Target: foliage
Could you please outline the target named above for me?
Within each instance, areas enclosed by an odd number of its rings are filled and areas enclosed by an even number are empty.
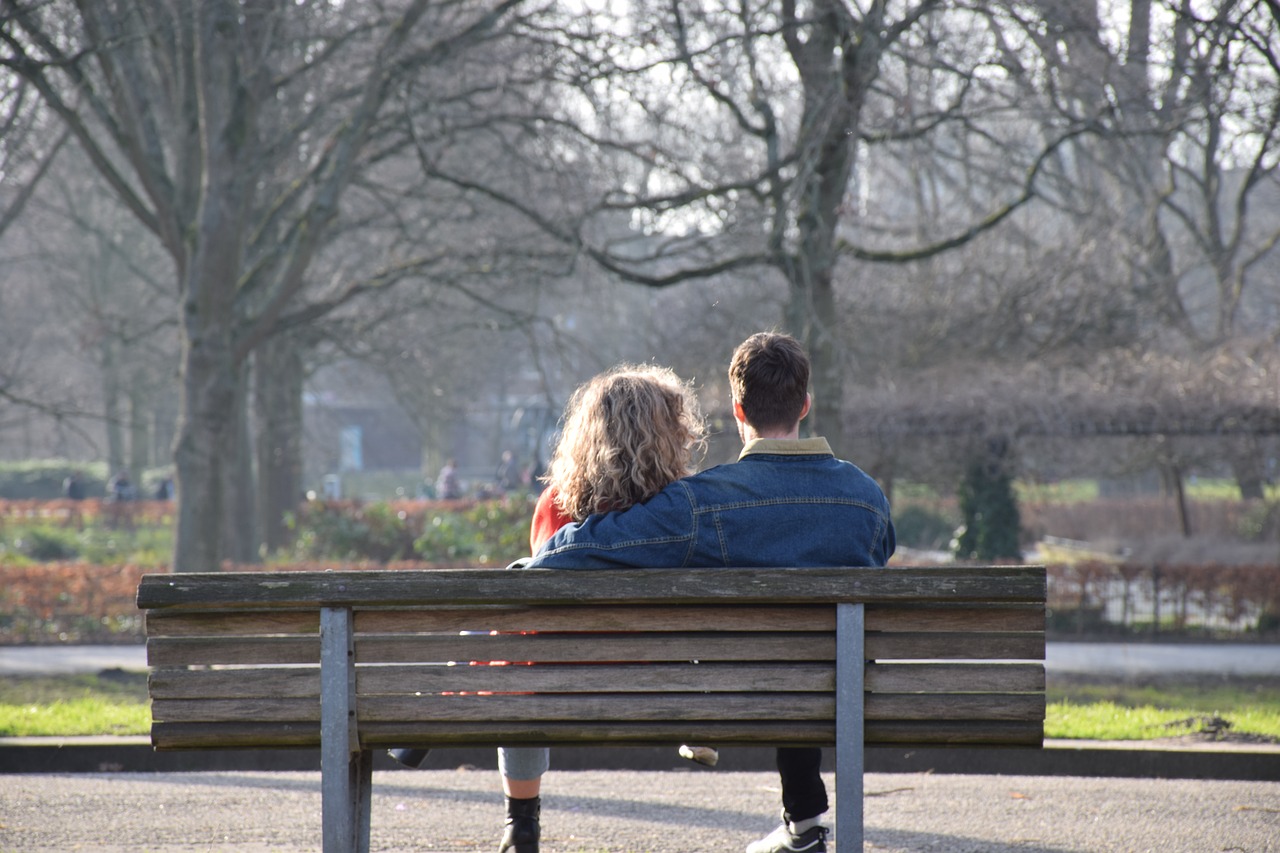
[[[414,539],[406,520],[408,516],[384,503],[349,506],[336,503],[308,502],[294,524],[298,535],[295,548],[297,555],[304,559],[370,559],[384,562],[408,558],[413,554]]]
[[[162,565],[101,565],[64,562],[18,565],[0,562],[0,643],[106,643],[137,640],[141,637],[142,617],[135,605],[136,589],[143,573],[168,570]]]
[[[1248,541],[1273,541],[1280,540],[1280,499],[1255,502],[1245,510],[1239,521],[1238,528],[1239,536]]]
[[[445,564],[463,561],[486,565],[495,563],[504,565],[529,553],[529,536],[532,513],[532,504],[523,498],[478,503],[461,513],[433,515],[414,545],[418,557],[431,562]]]
[[[955,556],[963,560],[990,561],[1020,558],[1020,518],[1011,476],[1002,465],[993,464],[988,460],[976,460],[969,467],[958,494],[962,519],[962,526],[956,542]]]
[[[307,560],[372,560],[376,561],[419,560],[432,565],[504,565],[528,552],[528,536],[533,504],[529,497],[510,497],[488,501],[402,501],[361,504],[354,502],[308,502],[292,522],[298,538],[294,556]]]
[[[78,473],[84,482],[87,495],[105,495],[105,485],[108,475],[105,463],[80,463],[57,459],[33,460],[0,462],[0,499],[27,499],[46,500],[60,498],[63,493],[63,481],[73,473]]]

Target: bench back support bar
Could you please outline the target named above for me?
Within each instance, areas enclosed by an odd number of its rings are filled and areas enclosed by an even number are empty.
[[[863,847],[863,808],[864,738],[863,727],[864,705],[864,635],[865,607],[861,604],[837,604],[836,717],[836,829],[837,851],[861,851]]]
[[[324,853],[368,853],[370,844],[372,752],[361,748],[359,743],[356,696],[355,644],[351,609],[343,607],[324,607],[320,611],[321,680],[322,839]]]

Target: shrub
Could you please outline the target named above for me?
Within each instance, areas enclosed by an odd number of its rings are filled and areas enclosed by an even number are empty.
[[[75,533],[69,530],[46,527],[33,527],[22,532],[14,540],[14,545],[18,551],[33,560],[43,562],[75,559],[80,554],[75,542]]]
[[[396,511],[386,504],[352,505],[336,502],[313,502],[306,505],[296,525],[297,534],[296,553],[304,559],[366,559],[384,562],[403,559],[412,555],[414,550],[414,537],[407,526],[405,513]]]
[[[486,564],[505,564],[528,554],[532,504],[526,499],[513,498],[479,503],[461,512],[440,512],[432,514],[424,525],[423,533],[414,543],[415,553],[423,560],[436,563],[453,563],[464,561]]]

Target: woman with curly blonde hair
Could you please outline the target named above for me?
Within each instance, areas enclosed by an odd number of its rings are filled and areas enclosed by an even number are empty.
[[[597,376],[578,388],[565,408],[563,431],[543,480],[548,487],[539,498],[531,531],[531,547],[534,552],[563,524],[585,519],[590,514],[623,509],[648,499],[671,482],[694,471],[694,453],[705,447],[705,428],[695,394],[689,384],[667,368],[649,365],[621,365]]]
[[[649,365],[621,365],[597,376],[578,388],[565,408],[562,433],[543,480],[547,486],[536,504],[530,537],[531,551],[535,552],[564,524],[581,521],[591,514],[623,509],[651,498],[671,482],[694,472],[694,456],[705,447],[705,425],[692,387],[668,368]],[[507,815],[500,853],[538,853],[541,778],[550,765],[548,748],[505,748],[498,750]]]

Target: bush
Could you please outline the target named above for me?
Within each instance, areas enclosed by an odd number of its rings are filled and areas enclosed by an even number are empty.
[[[506,564],[519,557],[528,555],[532,505],[527,499],[508,499],[479,503],[462,512],[433,514],[425,525],[423,533],[414,543],[415,554],[429,562],[449,564],[461,561]]]
[[[87,496],[100,496],[104,494],[107,472],[105,463],[81,463],[58,459],[0,462],[0,499],[22,500],[27,499],[47,500],[59,498],[63,495],[63,482],[73,473],[79,473],[84,484]]]
[[[66,560],[72,560],[80,555],[75,543],[75,533],[69,530],[45,527],[34,527],[21,532],[14,540],[14,546],[16,550],[33,560],[43,562]]]
[[[414,537],[409,529],[404,512],[397,512],[384,502],[362,506],[333,502],[315,503],[308,503],[295,526],[297,533],[296,553],[304,559],[372,560],[386,562],[408,558],[414,553]]]

